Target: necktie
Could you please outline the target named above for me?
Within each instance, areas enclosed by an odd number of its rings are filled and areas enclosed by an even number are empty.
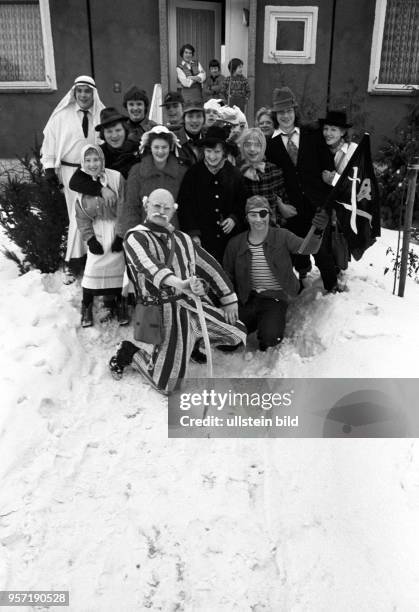
[[[339,149],[336,153],[334,157],[334,162],[335,168],[338,174],[342,174],[343,171],[346,165],[344,160],[345,156],[345,153],[341,150],[343,149]]]
[[[89,126],[88,117],[88,111],[86,110],[81,111],[83,112],[82,126],[84,137],[87,138],[88,134],[88,124]]]
[[[288,138],[286,148],[289,155],[292,161],[295,166],[297,165],[298,152],[298,148],[292,140],[292,136],[296,133],[295,130],[285,136]]]

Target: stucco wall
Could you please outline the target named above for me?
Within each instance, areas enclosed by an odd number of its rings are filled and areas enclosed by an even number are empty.
[[[410,96],[386,95],[374,95],[367,93],[375,4],[374,0],[352,0],[345,2],[338,0],[336,4],[336,12],[330,92],[331,96],[331,107],[345,107],[359,133],[365,129],[370,131],[373,152],[377,151],[385,135],[393,137],[396,126],[406,114],[408,104],[412,103]],[[333,0],[323,0],[316,2],[309,2],[302,0],[287,0],[287,6],[319,6],[318,21],[316,63],[311,65],[281,65],[263,64],[263,46],[265,5],[281,4],[271,0],[258,1],[256,72],[257,88],[255,100],[255,109],[271,101],[272,89],[285,84],[291,87],[302,104],[308,119],[324,116],[326,110],[328,69],[332,19]]]
[[[159,51],[158,1],[154,0],[124,0],[120,3],[101,0],[91,0],[91,11],[94,46],[93,50],[96,80],[102,101],[107,105],[122,106],[122,94],[113,93],[113,81],[121,81],[123,92],[133,83],[145,88],[151,97],[153,84],[160,79]],[[54,107],[71,86],[76,75],[91,74],[86,0],[73,0],[66,2],[59,0],[50,0],[51,21],[58,91],[51,93],[0,93],[0,110],[9,120],[2,126],[0,142],[0,159],[11,158],[16,154],[22,155],[33,146],[35,135],[41,141],[43,128]]]

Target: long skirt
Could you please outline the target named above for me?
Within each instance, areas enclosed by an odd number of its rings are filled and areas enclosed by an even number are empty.
[[[185,297],[163,305],[163,317],[165,336],[163,343],[159,346],[154,348],[151,354],[140,349],[134,356],[132,365],[158,390],[168,394],[177,384],[178,380],[186,377],[190,357],[196,341],[203,337],[195,304],[193,300]],[[223,345],[235,345],[246,342],[246,328],[239,320],[234,326],[226,322],[222,310],[203,299],[202,301],[208,333],[211,342]]]
[[[93,224],[93,229],[96,237],[103,247],[104,254],[100,255],[96,255],[88,251],[87,259],[81,286],[86,289],[100,290],[118,288],[122,288],[125,268],[124,252],[112,252],[111,246],[115,237],[116,221],[110,220],[96,219]]]

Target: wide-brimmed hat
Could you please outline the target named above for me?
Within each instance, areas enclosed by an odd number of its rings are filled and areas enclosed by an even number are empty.
[[[320,126],[327,125],[335,126],[343,128],[348,128],[352,127],[352,124],[347,122],[346,112],[342,111],[335,111],[331,110],[333,111],[328,111],[325,118],[321,118],[317,121],[319,121]]]
[[[102,109],[100,113],[100,123],[95,126],[95,130],[99,131],[103,128],[112,123],[120,121],[124,123],[128,118],[120,113],[116,108],[112,107],[107,107]]]
[[[163,107],[173,103],[179,103],[184,104],[184,99],[181,93],[176,91],[169,91],[165,96],[163,102],[160,106],[162,106]]]
[[[127,109],[127,102],[133,100],[140,100],[144,102],[147,109],[149,105],[149,99],[145,90],[141,89],[134,85],[124,94],[123,99],[123,106]]]
[[[274,89],[273,94],[273,101],[272,110],[275,111],[284,110],[291,107],[296,107],[298,106],[295,95],[289,87],[283,87]]]
[[[201,112],[205,115],[205,111],[203,106],[201,102],[196,102],[190,101],[192,102],[187,102],[184,104],[183,111],[183,115],[184,115],[189,112]]]
[[[220,143],[224,145],[226,144],[226,141],[229,135],[229,130],[222,126],[212,125],[207,130],[203,139],[199,140],[197,144],[204,147],[207,146],[213,146]]]

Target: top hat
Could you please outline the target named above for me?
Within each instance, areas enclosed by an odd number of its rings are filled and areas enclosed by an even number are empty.
[[[160,106],[166,106],[169,104],[175,103],[179,103],[184,104],[184,99],[181,93],[176,91],[169,91],[165,96],[163,102]]]
[[[335,126],[343,128],[348,128],[352,127],[352,124],[347,122],[346,112],[342,111],[335,111],[331,110],[333,111],[328,111],[326,117],[319,119],[319,124],[322,126],[326,124],[328,125]]]
[[[274,89],[273,94],[273,104],[272,108],[275,112],[280,110],[284,110],[288,108],[298,106],[295,96],[290,88],[285,87]]]
[[[120,121],[124,123],[127,119],[127,117],[118,112],[116,108],[112,107],[107,107],[102,109],[100,113],[100,123],[95,126],[95,130],[99,131],[103,128],[112,123]]]

